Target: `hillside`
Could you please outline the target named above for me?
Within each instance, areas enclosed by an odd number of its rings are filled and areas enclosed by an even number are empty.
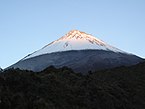
[[[61,68],[57,69],[52,66],[42,71],[37,73],[30,71],[16,69],[16,70],[12,69],[6,70],[0,73],[0,109],[144,109],[145,107],[145,62],[129,67],[120,67],[113,69],[94,72],[90,72],[86,75],[75,73],[70,69],[66,67]]]

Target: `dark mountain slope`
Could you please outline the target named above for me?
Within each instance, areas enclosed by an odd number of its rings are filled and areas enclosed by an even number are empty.
[[[40,72],[36,73],[29,71],[22,70],[16,69],[11,69],[3,71],[0,75],[0,109],[69,109],[126,109],[145,109],[145,62],[137,65],[132,66],[128,67],[121,67],[113,69],[94,72],[92,74],[90,71],[88,75],[83,75],[78,73],[74,73],[70,68],[65,67],[57,69],[52,66]]]
[[[123,65],[126,66],[134,65],[144,60],[139,57],[135,56],[136,55],[127,54],[116,52],[101,50],[75,50],[73,51],[59,52],[47,54],[42,55],[27,59],[19,61],[19,62],[9,67],[10,68],[17,68],[30,70],[35,71],[41,71],[48,67],[52,65],[58,68],[65,66],[72,68],[74,71],[79,72],[87,73],[89,71],[95,71],[97,70],[111,68],[121,66]]]

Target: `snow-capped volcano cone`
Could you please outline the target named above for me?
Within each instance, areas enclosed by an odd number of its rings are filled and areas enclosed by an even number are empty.
[[[25,59],[31,58],[37,56],[50,53],[66,51],[77,50],[104,50],[116,52],[124,52],[116,48],[111,46],[104,42],[91,35],[84,33],[86,32],[81,32],[77,30],[73,30],[71,31],[64,36],[57,40],[47,45],[41,49],[24,58]]]
[[[89,34],[84,33],[86,32],[81,32],[77,30],[72,30],[64,36],[55,41],[52,42],[41,49],[27,56],[15,64],[9,67],[10,68],[17,68],[35,71],[40,71],[52,65],[58,68],[61,67],[66,66],[71,68],[75,71],[77,72],[86,73],[89,71],[94,71],[102,69],[111,68],[121,66],[127,66],[136,64],[144,60],[141,58],[118,49],[104,42]]]

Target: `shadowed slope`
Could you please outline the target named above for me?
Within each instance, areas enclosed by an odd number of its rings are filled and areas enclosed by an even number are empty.
[[[19,62],[9,67],[12,68],[17,68],[30,70],[35,71],[41,71],[47,67],[52,65],[58,68],[61,67],[66,66],[72,68],[74,71],[79,72],[87,73],[89,71],[94,71],[102,69],[111,68],[121,66],[127,66],[136,64],[144,60],[134,55],[130,55],[126,54],[113,52],[109,51],[99,50],[82,50],[80,51],[72,51],[60,52],[48,54],[38,56],[28,59],[19,61]]]

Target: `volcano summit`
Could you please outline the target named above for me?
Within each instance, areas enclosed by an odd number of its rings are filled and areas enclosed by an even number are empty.
[[[75,71],[77,72],[86,73],[89,71],[101,70],[102,69],[117,67],[122,66],[128,66],[136,64],[144,60],[132,54],[130,54],[112,46],[104,42],[89,34],[76,30],[72,30],[64,36],[57,40],[52,42],[41,49],[31,54],[30,54],[15,64],[9,67],[10,68],[17,68],[35,71],[41,71],[49,66],[53,65],[54,66],[58,68],[61,67],[66,66],[71,68]]]
[[[73,30],[71,31],[67,34],[59,39],[47,45],[41,49],[24,58],[25,59],[26,59],[37,56],[44,54],[52,53],[57,52],[67,51],[76,50],[104,50],[118,52],[122,52],[122,51],[109,45],[102,41],[90,35],[83,32],[81,32],[77,30]]]

